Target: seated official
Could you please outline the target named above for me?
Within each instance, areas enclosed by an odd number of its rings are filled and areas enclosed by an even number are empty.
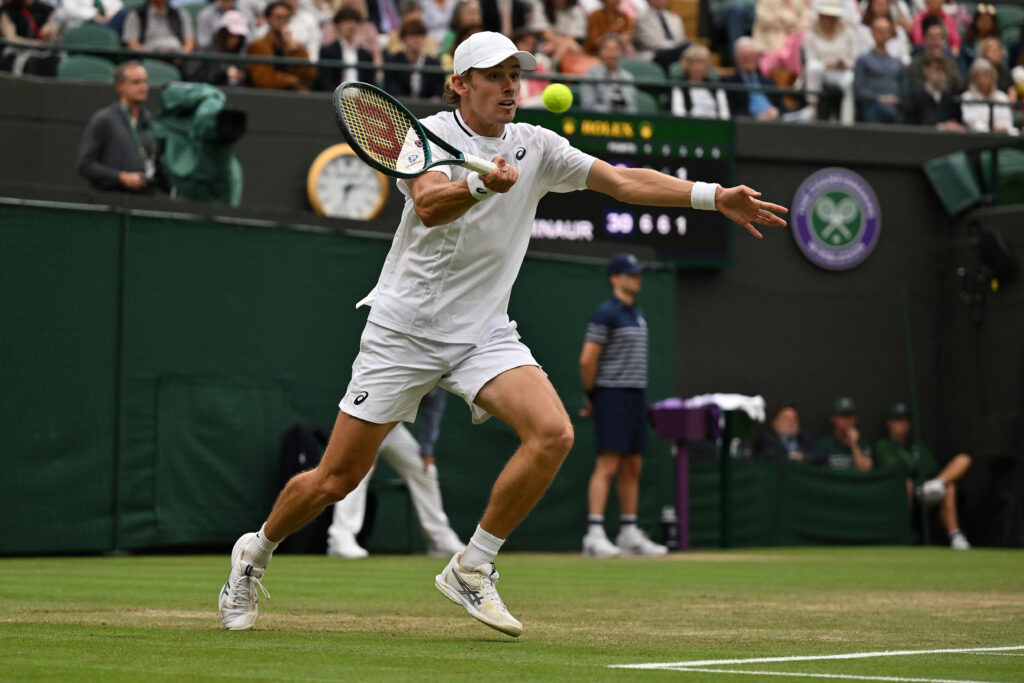
[[[801,431],[797,406],[792,403],[781,403],[776,408],[771,418],[770,426],[755,439],[754,448],[754,457],[759,459],[780,460],[810,464],[822,464],[823,458],[807,433]]]

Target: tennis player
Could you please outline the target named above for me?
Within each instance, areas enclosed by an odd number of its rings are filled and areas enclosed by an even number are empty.
[[[758,192],[743,186],[730,188],[682,180],[647,169],[620,169],[575,149],[553,131],[513,122],[524,70],[535,69],[537,61],[501,34],[483,31],[462,42],[454,56],[454,73],[445,99],[457,109],[425,118],[422,125],[460,150],[492,161],[497,167],[484,177],[461,167],[441,166],[397,185],[406,197],[403,215],[376,287],[358,304],[371,306],[348,388],[320,466],[290,479],[260,531],[243,535],[233,547],[230,574],[219,597],[219,614],[226,630],[247,630],[255,623],[262,576],[278,543],[353,490],[371,467],[381,441],[398,421],[414,421],[421,398],[437,384],[465,399],[477,424],[492,415],[513,427],[522,442],[494,483],[487,507],[465,551],[455,554],[434,582],[439,590],[483,623],[510,636],[520,636],[523,625],[509,613],[496,589],[498,575],[493,562],[503,543],[541,497],[573,444],[573,429],[561,400],[506,313],[510,293],[529,244],[537,203],[545,193],[592,189],[628,203],[717,210],[761,238],[754,224],[782,226],[785,207],[761,201]]]

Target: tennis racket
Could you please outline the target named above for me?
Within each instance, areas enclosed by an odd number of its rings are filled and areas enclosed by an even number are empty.
[[[351,81],[343,83],[335,90],[333,102],[338,126],[342,134],[355,153],[370,166],[385,174],[399,178],[414,178],[439,165],[459,165],[484,175],[497,167],[492,162],[462,152],[429,131],[400,103],[387,92],[367,83]],[[430,142],[452,155],[451,158],[433,159]]]

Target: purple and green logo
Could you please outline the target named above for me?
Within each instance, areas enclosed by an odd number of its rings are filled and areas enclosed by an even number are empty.
[[[879,203],[870,185],[857,173],[844,168],[830,167],[818,171],[806,178],[797,191],[792,204],[792,231],[799,248],[812,263],[828,270],[845,270],[857,266],[869,256],[877,242],[881,227]]]

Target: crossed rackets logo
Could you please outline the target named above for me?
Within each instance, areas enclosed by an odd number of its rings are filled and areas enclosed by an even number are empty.
[[[830,192],[820,197],[813,206],[813,222],[814,230],[823,241],[834,246],[842,246],[850,243],[855,239],[860,231],[861,210],[853,198],[842,192]]]

